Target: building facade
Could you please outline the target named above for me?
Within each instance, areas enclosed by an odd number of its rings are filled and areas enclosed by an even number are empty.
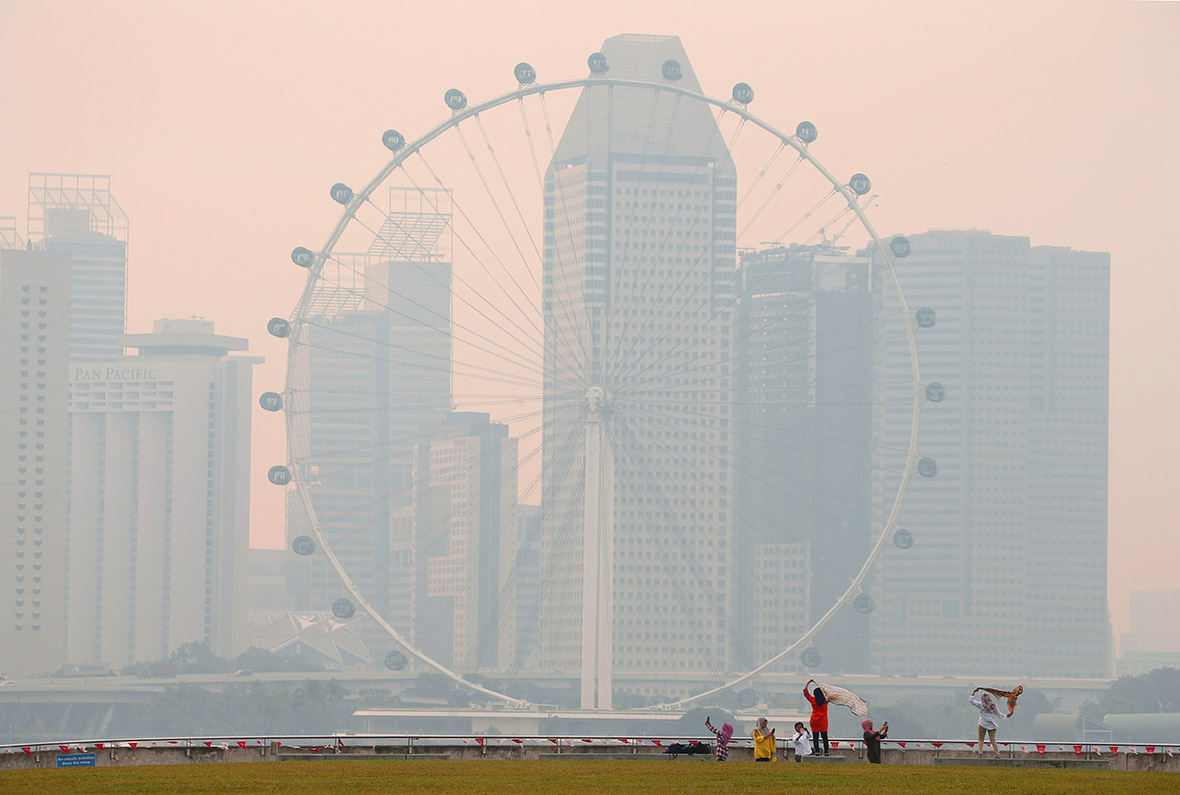
[[[508,436],[508,426],[490,422],[489,415],[476,412],[453,412],[432,438],[418,443],[415,450],[413,567],[414,573],[413,637],[415,644],[436,660],[462,671],[508,669],[516,657],[515,567],[517,547],[517,441]]]
[[[737,584],[738,599],[757,601],[757,612],[749,606],[735,611],[735,623],[757,639],[739,667],[751,668],[785,648],[836,604],[871,549],[873,511],[874,415],[879,403],[879,380],[875,378],[877,325],[880,317],[880,278],[874,279],[869,258],[831,247],[796,246],[747,253],[742,256],[736,375],[741,397],[736,407],[737,429],[738,536],[734,563],[739,571],[755,570],[758,577]],[[860,673],[868,669],[869,618],[847,605],[813,638],[812,645],[822,656],[825,672]]]
[[[65,598],[68,491],[67,381],[69,368],[70,261],[62,252],[0,250],[0,369],[5,375],[0,382],[0,508],[0,601],[6,614],[0,624],[0,667],[10,678],[51,673],[61,666]]]
[[[730,670],[733,640],[728,624],[733,582],[729,562],[733,532],[731,375],[737,197],[734,167],[708,106],[646,89],[584,87],[546,173],[544,230],[545,406],[542,556],[550,583],[541,638],[542,666],[556,670],[577,670],[581,660],[582,551],[585,438],[583,423],[569,420],[584,411],[587,387],[601,387],[605,395],[603,418],[614,465],[611,642],[615,672],[650,670],[654,660],[669,670],[711,672]],[[622,35],[605,40],[602,49],[612,77],[658,80],[666,60],[678,61],[680,86],[699,90],[699,84],[677,37]]]
[[[128,218],[111,193],[109,176],[53,173],[31,173],[29,179],[28,230],[30,239],[46,250],[64,252],[70,256],[71,304],[69,317],[72,361],[103,360],[123,355],[121,338],[126,328]]]
[[[101,662],[115,665],[159,659],[186,642],[206,642],[217,656],[234,657],[246,648],[252,367],[261,359],[227,354],[247,349],[247,340],[215,334],[210,320],[156,320],[152,333],[125,335],[120,341],[140,354],[102,361],[71,362],[69,380],[71,464],[67,599],[66,654],[69,663]]]
[[[909,305],[915,314],[923,381],[928,385],[919,434],[919,456],[928,459],[912,480],[898,521],[915,539],[911,548],[887,547],[881,566],[881,601],[874,617],[872,660],[874,673],[951,675],[1099,677],[1109,674],[1111,633],[1106,597],[1109,340],[1109,254],[1030,245],[1028,238],[958,230],[911,236],[911,255],[894,263]],[[881,432],[885,467],[880,470],[879,495],[895,494],[909,430],[907,399],[908,351],[893,297],[885,291],[886,314],[892,327],[883,340],[887,413]]]

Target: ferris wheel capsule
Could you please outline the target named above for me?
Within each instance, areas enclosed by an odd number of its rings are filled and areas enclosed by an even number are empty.
[[[748,105],[754,99],[754,92],[751,86],[747,83],[743,82],[739,82],[733,87],[732,94],[733,101],[743,105]]]
[[[270,468],[267,476],[269,481],[275,485],[284,486],[291,482],[292,478],[292,474],[286,466],[281,465],[277,465]]]
[[[290,323],[285,318],[275,317],[269,320],[267,324],[267,331],[273,336],[279,338],[285,338],[289,336],[290,332]]]
[[[514,75],[520,85],[525,86],[533,84],[536,80],[537,76],[536,69],[526,62],[519,62],[514,69]]]
[[[408,664],[408,660],[405,654],[399,651],[394,650],[389,652],[384,659],[384,664],[386,668],[392,671],[400,671],[405,669]]]
[[[874,600],[868,595],[862,593],[855,598],[853,604],[855,610],[860,613],[865,614],[871,613],[875,607]]]
[[[907,549],[913,546],[914,542],[914,536],[908,529],[898,528],[893,535],[893,542],[895,546],[901,549]]]
[[[609,65],[605,55],[600,52],[594,52],[588,57],[587,61],[588,67],[593,74],[598,75],[603,75],[607,73],[609,69]]]
[[[917,472],[924,477],[934,477],[938,471],[938,467],[936,462],[933,458],[925,457],[918,462]]]
[[[946,391],[944,386],[938,382],[932,382],[927,385],[925,390],[926,398],[929,402],[938,403],[943,401],[946,396]]]
[[[310,536],[302,535],[293,539],[291,547],[294,553],[301,556],[308,556],[314,553],[316,546],[315,541]]]
[[[282,395],[275,392],[265,392],[260,395],[259,402],[260,407],[269,412],[276,412],[282,409],[283,405]]]
[[[800,654],[800,661],[806,668],[814,668],[821,664],[823,660],[821,653],[812,646]]]
[[[915,314],[915,319],[918,326],[922,328],[929,328],[934,326],[936,322],[936,312],[932,308],[926,307],[921,307]]]
[[[812,123],[808,121],[803,121],[798,124],[796,130],[796,137],[805,144],[809,144],[817,139],[818,133],[816,126]]]
[[[664,79],[671,81],[679,81],[683,76],[683,70],[681,64],[676,59],[668,59],[662,64],[661,71]]]
[[[856,195],[860,196],[866,194],[871,188],[871,181],[864,173],[858,173],[853,175],[849,182],[849,187]]]
[[[452,88],[447,91],[444,95],[444,103],[454,112],[462,111],[467,105],[467,99],[464,93],[458,89]]]
[[[342,205],[347,205],[352,201],[354,194],[351,188],[343,183],[335,183],[330,190],[330,195],[333,200]]]
[[[890,242],[890,249],[894,256],[898,258],[903,258],[908,256],[911,251],[911,245],[909,239],[904,236],[896,236]]]
[[[382,144],[392,152],[396,152],[404,146],[405,142],[404,136],[398,131],[393,129],[388,129],[382,135]]]
[[[308,268],[314,263],[315,255],[311,250],[304,247],[296,247],[292,252],[291,257],[292,261],[298,266],[304,268]]]
[[[355,606],[348,598],[338,598],[332,605],[332,612],[335,617],[342,620],[351,618],[355,614],[356,610]]]

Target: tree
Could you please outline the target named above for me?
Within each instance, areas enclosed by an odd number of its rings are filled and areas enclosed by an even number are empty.
[[[1097,703],[1088,700],[1082,707],[1081,712],[1089,718],[1100,720],[1107,714],[1150,713],[1163,713],[1180,712],[1180,669],[1164,667],[1139,676],[1123,676],[1099,695]]]

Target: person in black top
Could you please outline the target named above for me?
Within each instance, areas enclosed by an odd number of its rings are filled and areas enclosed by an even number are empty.
[[[868,761],[873,764],[881,764],[881,740],[887,738],[888,726],[888,722],[883,723],[881,730],[873,731],[873,724],[871,720],[867,719],[862,722],[862,727],[864,731],[863,738],[866,745]]]

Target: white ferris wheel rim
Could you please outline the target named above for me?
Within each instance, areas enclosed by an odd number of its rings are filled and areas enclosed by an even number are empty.
[[[287,376],[283,394],[289,394],[299,342],[299,335],[308,313],[310,301],[324,265],[360,207],[408,157],[466,119],[527,96],[599,86],[643,88],[674,93],[732,113],[765,131],[796,151],[841,194],[862,225],[882,258],[904,317],[913,379],[913,398],[908,450],[899,487],[880,533],[864,563],[840,598],[792,644],[748,671],[701,693],[659,705],[660,709],[675,710],[742,685],[801,648],[846,604],[850,604],[862,590],[862,585],[893,533],[906,491],[917,464],[917,437],[923,400],[914,321],[893,264],[893,253],[877,232],[850,187],[835,177],[809,150],[808,145],[795,136],[789,135],[749,111],[747,104],[717,98],[667,81],[612,78],[608,75],[593,75],[583,78],[544,83],[521,84],[518,88],[476,105],[467,105],[422,135],[398,148],[387,164],[346,202],[342,215],[308,267],[307,281],[290,321]],[[293,419],[291,412],[285,411],[285,425],[288,441],[287,465],[318,549],[323,552],[350,597],[407,653],[456,683],[514,707],[526,707],[528,702],[476,684],[429,656],[396,630],[359,590],[325,538],[313,504],[308,481],[301,476],[301,468],[292,453]]]

